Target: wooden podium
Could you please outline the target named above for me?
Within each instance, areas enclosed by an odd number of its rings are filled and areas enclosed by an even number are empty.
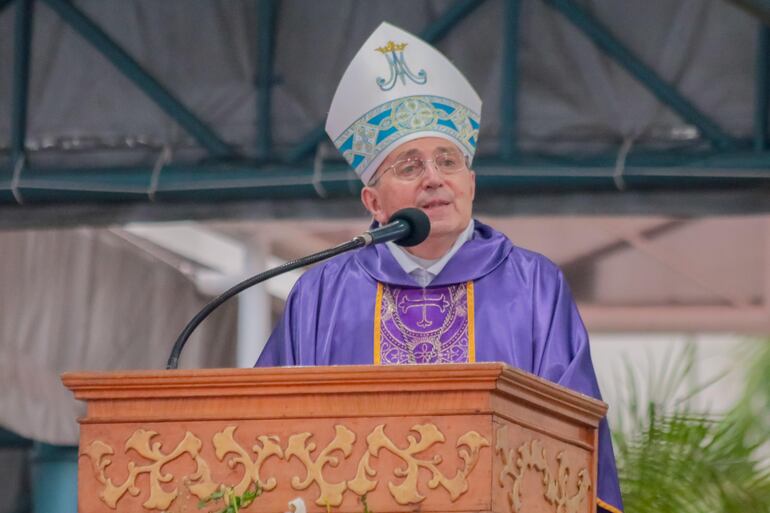
[[[415,366],[359,366],[84,373],[66,373],[62,379],[78,398],[87,402],[87,415],[80,420],[79,513],[222,511],[222,503],[213,501],[199,510],[199,500],[218,496],[217,491],[241,497],[258,487],[261,493],[245,511],[276,513],[291,511],[379,513],[406,512],[595,513],[598,423],[607,409],[605,404],[510,367],[494,364]]]

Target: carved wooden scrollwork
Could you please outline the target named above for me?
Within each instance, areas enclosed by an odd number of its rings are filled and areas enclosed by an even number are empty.
[[[365,475],[374,475],[369,462],[369,456],[378,456],[380,449],[386,449],[404,461],[405,467],[394,469],[394,476],[404,478],[400,484],[389,482],[387,487],[398,504],[410,504],[422,502],[425,498],[418,490],[418,474],[420,467],[427,470],[432,474],[427,486],[432,489],[442,486],[449,492],[452,502],[469,489],[466,478],[478,462],[479,452],[482,447],[488,446],[489,442],[476,432],[471,431],[458,438],[457,448],[466,447],[468,449],[460,449],[458,453],[465,464],[464,468],[458,470],[453,478],[447,478],[436,466],[442,462],[441,456],[437,454],[430,459],[421,459],[416,456],[435,444],[446,441],[444,435],[432,424],[414,425],[411,430],[419,434],[419,440],[411,435],[407,437],[408,444],[406,448],[400,448],[384,433],[384,425],[378,425],[367,438],[368,450],[360,462],[355,480],[349,483],[351,490],[361,495],[373,489],[377,482],[366,479]]]
[[[185,454],[192,457],[197,467],[194,473],[186,477],[192,493],[201,498],[209,495],[215,491],[218,486],[212,481],[208,464],[199,454],[202,444],[199,438],[187,431],[182,441],[168,453],[162,453],[162,443],[150,443],[158,434],[153,431],[139,429],[132,434],[124,445],[124,452],[134,450],[143,458],[152,462],[145,465],[138,465],[132,461],[128,463],[128,476],[124,482],[116,485],[106,474],[106,469],[111,463],[110,455],[114,455],[114,449],[101,441],[93,441],[82,453],[90,458],[96,479],[104,486],[99,496],[110,508],[116,509],[117,503],[127,491],[131,496],[139,496],[140,490],[136,485],[136,478],[142,474],[149,474],[149,498],[142,504],[145,509],[166,510],[178,494],[178,488],[168,490],[163,488],[162,484],[171,482],[175,476],[162,472],[163,466]]]
[[[330,444],[323,448],[317,458],[313,460],[310,454],[317,448],[315,443],[306,441],[313,435],[308,432],[292,435],[289,439],[286,455],[287,459],[292,456],[298,458],[303,464],[307,472],[306,478],[302,479],[297,476],[292,476],[291,485],[296,490],[303,490],[309,487],[311,483],[315,482],[319,488],[320,492],[315,502],[322,506],[337,506],[341,504],[343,499],[343,494],[347,488],[346,482],[330,483],[323,477],[323,469],[324,465],[338,466],[340,461],[338,457],[331,454],[338,450],[346,458],[350,455],[356,438],[354,433],[344,426],[338,425],[335,428],[336,435]]]
[[[377,473],[370,458],[378,456],[383,449],[404,461],[404,466],[393,469],[393,474],[400,482],[388,481],[388,491],[398,504],[413,504],[425,500],[418,487],[421,468],[432,475],[427,483],[429,489],[444,487],[453,502],[469,490],[468,477],[478,463],[481,449],[490,445],[486,438],[474,431],[469,431],[456,440],[456,453],[464,464],[450,479],[439,468],[443,458],[437,453],[430,457],[420,457],[421,453],[445,441],[445,436],[434,424],[418,424],[410,429],[418,436],[408,435],[406,447],[402,447],[385,434],[385,424],[375,426],[366,438],[366,449],[355,466],[355,475],[349,480],[331,482],[323,475],[326,466],[337,467],[352,454],[357,437],[348,427],[336,424],[334,439],[319,450],[309,431],[290,435],[284,449],[279,436],[262,434],[256,438],[259,443],[247,450],[235,440],[236,426],[228,426],[211,438],[216,457],[232,469],[242,465],[244,470],[242,480],[232,487],[233,493],[241,495],[255,482],[265,493],[277,487],[278,468],[274,464],[268,467],[273,476],[263,479],[262,472],[267,462],[274,460],[285,461],[295,458],[304,466],[305,476],[291,476],[291,488],[301,491],[315,484],[318,490],[315,504],[328,507],[339,506],[348,490],[360,497],[374,490],[378,484]],[[134,451],[151,463],[140,465],[133,461],[128,462],[128,478],[121,484],[115,485],[106,473],[115,452],[111,446],[98,440],[93,442],[81,452],[91,460],[96,480],[104,486],[98,497],[113,510],[127,491],[132,497],[141,494],[135,479],[141,474],[149,474],[149,497],[142,505],[149,510],[166,511],[179,494],[178,488],[170,488],[175,476],[163,472],[163,466],[187,453],[197,466],[192,474],[178,477],[176,482],[185,484],[191,494],[201,499],[206,498],[220,487],[212,481],[210,465],[200,456],[202,441],[188,431],[181,442],[164,454],[161,442],[151,443],[157,432],[139,429],[130,436],[124,447],[124,452]]]
[[[521,489],[523,477],[526,471],[533,470],[541,474],[545,500],[554,506],[555,513],[579,513],[581,504],[586,500],[591,483],[587,468],[580,469],[577,474],[577,491],[574,495],[570,496],[567,490],[569,477],[571,470],[564,462],[564,452],[559,452],[556,456],[558,465],[557,476],[553,477],[547,461],[546,452],[540,440],[532,439],[522,444],[516,449],[508,447],[507,426],[501,426],[497,432],[496,450],[504,464],[498,478],[499,485],[504,488],[506,479],[510,479],[512,483],[508,495],[509,502],[511,509],[514,513],[518,513],[522,510]]]
[[[277,482],[275,478],[271,477],[263,481],[260,475],[260,469],[267,458],[274,456],[280,459],[285,458],[280,443],[279,437],[272,435],[262,435],[257,438],[261,445],[254,445],[251,450],[258,455],[256,460],[252,461],[247,451],[240,446],[234,439],[235,426],[229,426],[221,432],[214,435],[213,442],[217,458],[222,461],[227,454],[236,454],[226,461],[230,469],[242,464],[245,470],[242,480],[232,488],[235,495],[241,495],[249,488],[252,483],[257,483],[263,491],[269,491],[275,488]]]

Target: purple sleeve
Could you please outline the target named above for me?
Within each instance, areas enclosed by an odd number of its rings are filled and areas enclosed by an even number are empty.
[[[288,366],[295,365],[295,354],[294,345],[296,337],[292,328],[295,324],[292,319],[295,315],[297,299],[299,295],[298,290],[299,286],[295,286],[287,299],[282,316],[268,340],[255,365],[257,367],[267,367]]]
[[[322,302],[334,304],[333,297],[324,287],[325,281],[329,279],[328,274],[329,265],[321,265],[308,270],[299,279],[288,296],[282,316],[268,340],[263,351],[256,362],[256,367],[279,366],[307,366],[323,364],[323,360],[317,362],[317,350],[319,340],[334,336],[331,332],[319,336],[319,318]]]
[[[560,270],[548,261],[547,266],[552,267],[554,272],[542,272],[538,278],[535,291],[535,300],[539,313],[535,314],[535,328],[536,346],[541,348],[541,356],[537,371],[538,375],[571,389],[601,400],[601,395],[592,363],[587,333],[568,286]],[[599,432],[599,459],[598,463],[597,508],[599,512],[619,513],[623,508],[609,426],[606,417],[600,421]]]

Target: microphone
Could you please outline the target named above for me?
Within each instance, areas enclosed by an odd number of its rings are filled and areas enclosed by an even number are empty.
[[[292,270],[322,261],[347,251],[371,245],[392,241],[400,245],[409,247],[420,244],[427,238],[430,231],[430,224],[428,216],[418,208],[404,208],[393,214],[386,225],[368,231],[355,237],[349,241],[339,245],[284,264],[249,278],[232,287],[206,304],[188,323],[177,338],[167,361],[166,369],[177,369],[179,357],[184,346],[194,330],[203,320],[228,299],[244,290],[269,279]]]
[[[428,237],[430,230],[430,222],[428,216],[421,210],[417,208],[404,208],[392,215],[386,225],[368,231],[361,235],[368,240],[367,245],[376,244],[384,242],[393,241],[400,246],[411,247],[417,245],[424,241]]]

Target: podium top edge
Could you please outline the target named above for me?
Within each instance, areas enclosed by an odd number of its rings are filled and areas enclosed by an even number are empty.
[[[68,372],[61,375],[62,383],[75,394],[76,398],[88,401],[145,397],[161,398],[180,397],[207,397],[229,395],[267,396],[271,395],[345,393],[351,394],[376,392],[405,393],[446,392],[467,390],[484,391],[509,397],[522,396],[583,411],[591,416],[602,417],[608,408],[605,403],[503,363],[487,363],[383,366],[365,365],[247,368],[114,371],[106,372]]]
[[[61,375],[62,383],[73,391],[100,389],[125,389],[155,387],[159,389],[196,386],[232,386],[251,385],[268,387],[282,385],[296,385],[311,386],[325,384],[383,383],[396,380],[399,384],[414,383],[426,383],[440,381],[453,381],[465,383],[469,381],[493,381],[503,373],[512,371],[518,373],[529,374],[501,363],[480,363],[474,364],[410,365],[386,366],[364,365],[302,366],[249,368],[184,369],[166,370],[131,370],[66,372]]]

